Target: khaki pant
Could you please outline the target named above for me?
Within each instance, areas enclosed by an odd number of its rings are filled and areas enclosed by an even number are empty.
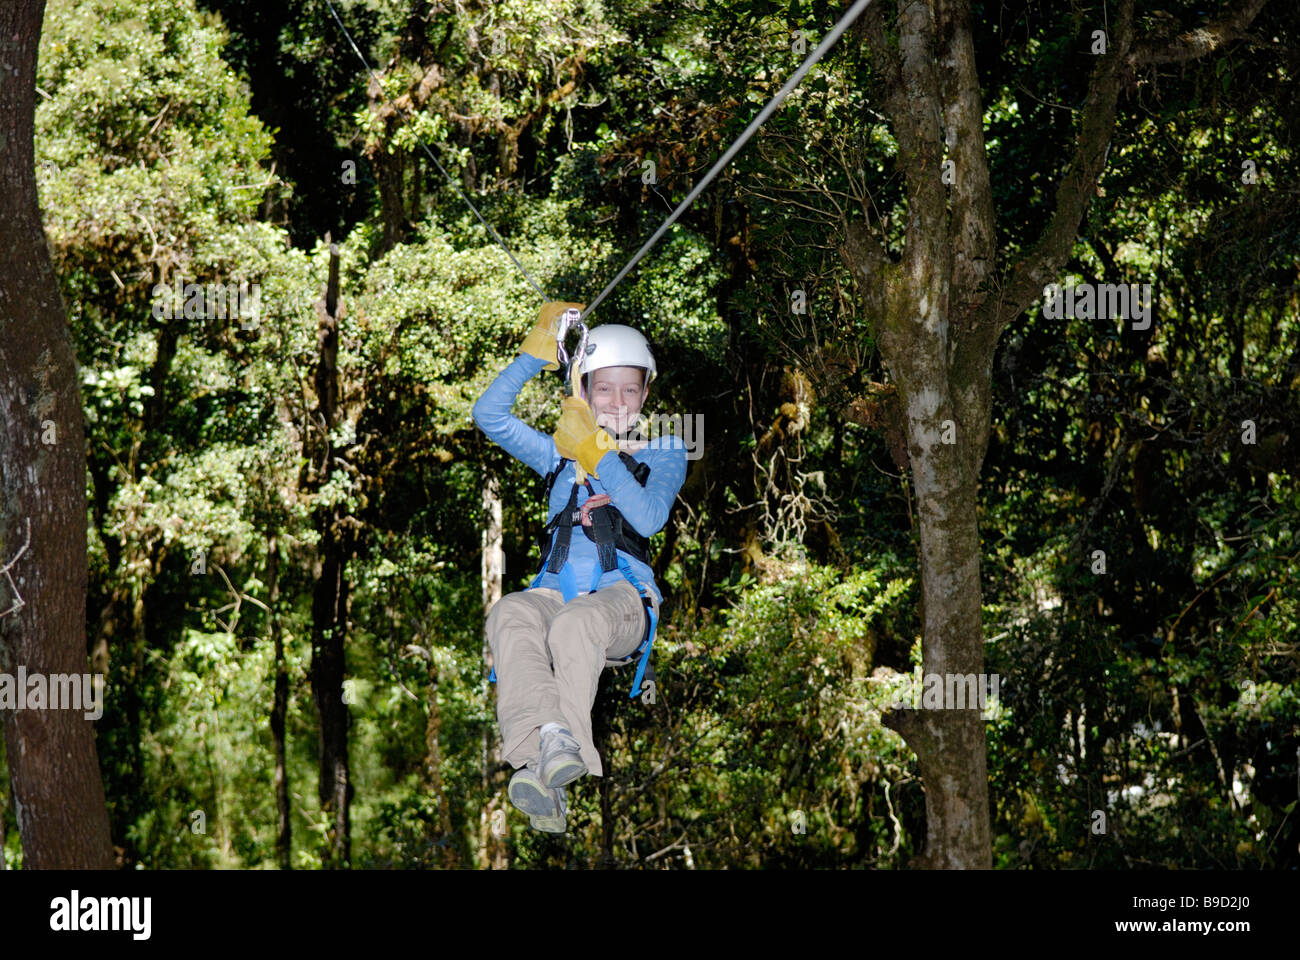
[[[591,714],[602,670],[610,659],[634,654],[644,635],[646,620],[644,604],[635,588],[625,580],[564,603],[562,594],[555,589],[539,588],[507,594],[493,606],[487,618],[486,630],[497,676],[497,715],[502,735],[504,758],[517,769],[540,756],[540,726],[555,721],[570,731],[581,746],[581,755],[593,776],[603,776],[603,767],[593,742]],[[646,588],[657,614],[659,604],[653,592]]]

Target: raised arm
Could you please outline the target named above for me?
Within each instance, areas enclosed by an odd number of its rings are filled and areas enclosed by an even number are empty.
[[[488,438],[544,477],[559,459],[553,439],[522,422],[511,413],[514,402],[526,381],[542,370],[558,370],[557,339],[562,315],[569,308],[584,309],[584,303],[548,302],[539,311],[538,320],[521,345],[519,357],[503,370],[474,405],[472,413],[475,422]]]
[[[487,437],[543,477],[560,459],[552,437],[529,426],[511,413],[514,402],[526,382],[542,370],[547,361],[524,353],[518,357],[504,369],[476,402],[472,411],[474,421]]]

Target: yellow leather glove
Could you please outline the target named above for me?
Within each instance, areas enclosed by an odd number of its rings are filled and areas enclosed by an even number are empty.
[[[580,310],[585,309],[585,304],[573,303],[549,302],[540,309],[536,324],[527,336],[520,348],[519,353],[531,355],[550,362],[542,369],[550,371],[558,370],[557,336],[562,316],[567,309],[574,308]]]
[[[596,424],[594,415],[586,402],[576,397],[566,397],[562,403],[561,414],[554,436],[557,449],[562,457],[576,461],[582,469],[598,479],[596,465],[607,452],[618,449],[616,441],[609,433]]]

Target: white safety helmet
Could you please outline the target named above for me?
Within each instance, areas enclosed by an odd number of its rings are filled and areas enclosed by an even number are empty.
[[[647,370],[645,386],[649,386],[657,374],[655,361],[646,338],[634,328],[619,324],[605,324],[589,329],[586,356],[577,359],[576,374],[581,377],[601,368],[619,366],[641,367]]]

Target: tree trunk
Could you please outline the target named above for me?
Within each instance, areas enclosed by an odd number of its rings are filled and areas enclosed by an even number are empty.
[[[346,670],[345,646],[348,591],[344,554],[347,545],[334,526],[334,511],[331,507],[321,522],[325,529],[321,533],[319,570],[313,594],[312,660],[311,681],[319,719],[319,797],[322,811],[333,817],[328,833],[329,848],[321,853],[326,869],[347,867],[350,863],[350,802],[354,792],[350,783],[348,747],[350,714],[344,701],[344,682]]]
[[[320,537],[312,609],[312,687],[319,718],[319,798],[322,810],[334,820],[328,831],[328,848],[321,853],[326,869],[350,866],[350,803],[354,792],[350,782],[348,748],[350,716],[344,697],[348,595],[346,564],[352,541],[342,505],[336,504],[317,510],[316,522]],[[329,276],[325,300],[317,301],[319,360],[315,376],[318,427],[316,489],[328,481],[340,452],[329,437],[339,420],[338,335],[338,249],[332,243]]]
[[[843,254],[855,276],[883,358],[895,382],[898,403],[889,406],[893,432],[904,435],[918,504],[924,673],[947,685],[948,676],[983,675],[977,510],[978,475],[987,443],[993,337],[979,337],[969,323],[972,296],[992,263],[993,216],[968,6],[960,1],[932,5],[899,3],[896,41],[885,39],[883,12],[875,11],[862,27],[886,75],[886,105],[895,127],[909,210],[905,249],[900,263],[890,262],[879,239],[860,224],[850,225]],[[924,700],[921,709],[891,710],[882,721],[900,733],[917,756],[926,788],[927,844],[914,866],[983,869],[992,866],[985,737],[981,711],[943,699],[938,705]],[[962,178],[949,195],[940,175],[945,149]]]
[[[598,778],[599,799],[601,818],[601,852],[596,864],[596,869],[610,870],[618,868],[618,861],[614,854],[614,845],[616,826],[613,804],[613,772],[611,763],[604,776]],[[609,734],[609,721],[606,709],[598,707],[593,720],[593,744],[602,758],[609,758],[608,742]]]
[[[500,738],[492,723],[484,725],[482,745],[483,794],[486,798],[480,824],[482,858],[479,867],[504,870],[509,868],[509,852],[505,834],[498,829],[508,814],[508,808],[498,791],[493,789],[494,773],[504,764],[500,752]],[[504,564],[502,503],[498,478],[493,474],[487,478],[482,491],[482,507],[486,522],[482,536],[482,554],[483,614],[485,618],[502,595]],[[485,632],[483,644],[485,670],[492,670],[492,656]],[[486,698],[488,684],[485,673],[484,685]]]
[[[276,850],[281,870],[292,870],[291,846],[290,794],[286,760],[286,722],[289,693],[288,673],[284,655],[283,634],[279,602],[279,552],[278,537],[273,536],[268,539],[268,587],[272,637],[274,646],[274,697],[270,720],[275,766],[273,779],[278,815]]]
[[[0,782],[0,872],[6,869],[6,862],[4,854],[6,842],[8,797],[7,791],[4,788],[4,784]],[[0,749],[3,749],[3,741],[0,739]]]
[[[982,693],[984,680],[976,484],[955,464],[955,448],[933,443],[927,451],[919,448],[924,428],[914,419],[909,443],[918,509],[920,543],[923,673],[941,680],[946,696],[939,709],[908,709],[887,713],[883,722],[900,733],[917,755],[926,789],[927,845],[913,865],[929,868],[991,868],[991,843],[984,721],[980,709],[960,709],[946,698],[950,677],[976,676]]]
[[[850,269],[884,360],[896,382],[898,405],[889,405],[890,433],[904,432],[917,497],[920,538],[924,673],[943,682],[942,709],[890,710],[883,722],[899,732],[917,754],[926,788],[927,844],[917,866],[987,868],[991,861],[985,737],[981,713],[946,701],[948,675],[983,677],[983,647],[979,582],[978,479],[989,440],[992,359],[1000,333],[1056,279],[1071,256],[1081,222],[1105,164],[1121,87],[1140,66],[1201,57],[1243,34],[1268,0],[1242,0],[1223,17],[1167,44],[1134,43],[1134,0],[1120,0],[1105,55],[1097,55],[1068,168],[1058,184],[1054,212],[1036,243],[1011,267],[996,271],[995,223],[968,0],[899,1],[893,24],[880,3],[869,9],[854,29],[868,43],[898,146],[898,164],[906,179],[907,222],[904,250],[898,263],[887,256],[880,233],[861,223],[848,223],[841,253]]]
[[[436,861],[440,867],[451,868],[456,865],[456,852],[452,844],[453,834],[448,801],[441,776],[441,716],[438,698],[439,674],[436,661],[431,648],[428,663],[428,681],[429,711],[426,726],[425,788],[438,802],[437,837],[434,841],[439,851]]]
[[[34,176],[34,108],[36,58],[45,5],[43,0],[17,0],[0,5],[0,62],[6,71],[0,86],[0,165],[9,180],[0,196],[0,233],[10,257],[0,277],[0,542],[0,566],[9,568],[0,582],[0,671],[12,675],[22,666],[28,675],[85,674],[88,667],[85,624],[87,583],[85,457],[83,415],[75,357],[41,219]],[[110,869],[114,866],[107,810],[92,726],[80,709],[4,710],[4,734],[17,823],[27,869]]]
[[[383,232],[379,248],[380,252],[387,252],[408,239],[410,231],[404,196],[405,163],[403,151],[394,146],[385,147],[382,143],[376,143],[367,153],[379,190],[381,203],[380,214]]]

